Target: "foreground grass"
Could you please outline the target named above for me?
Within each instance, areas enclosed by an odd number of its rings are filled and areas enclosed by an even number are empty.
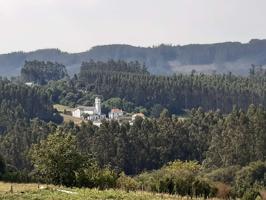
[[[181,200],[182,198],[165,194],[154,194],[146,192],[127,192],[120,190],[113,190],[113,189],[101,191],[96,189],[80,189],[60,188],[53,186],[49,186],[47,187],[43,185],[39,186],[39,189],[37,184],[12,184],[13,193],[11,190],[11,183],[6,183],[0,182],[0,199],[3,200],[115,200],[157,200],[161,199],[168,200]]]

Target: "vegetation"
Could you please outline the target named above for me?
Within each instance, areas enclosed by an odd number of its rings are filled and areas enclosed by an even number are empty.
[[[6,164],[4,159],[0,153],[0,178],[5,174],[6,170]]]
[[[53,102],[73,106],[79,104],[87,105],[91,103],[95,95],[101,95],[104,100],[109,100],[115,97],[120,98],[122,102],[116,102],[122,107],[129,111],[141,109],[146,109],[153,116],[158,116],[157,111],[166,108],[173,114],[179,114],[184,112],[184,110],[196,108],[200,106],[205,110],[220,110],[224,113],[228,113],[232,111],[234,105],[246,111],[250,104],[265,106],[266,99],[265,84],[265,76],[256,76],[251,74],[250,77],[241,77],[230,74],[224,75],[208,75],[191,73],[190,75],[157,76],[148,74],[140,67],[138,63],[133,63],[129,64],[121,62],[110,61],[106,63],[90,61],[89,63],[83,63],[79,75],[68,81],[63,81],[51,83],[47,88]],[[130,64],[133,70],[127,71]]]
[[[26,53],[27,52],[16,52],[8,54],[0,54],[0,74],[3,76],[17,76],[26,59],[27,60],[48,60],[64,64],[68,69],[71,74],[78,73],[81,63],[93,59],[99,61],[105,61],[109,59],[131,61],[137,60],[141,63],[145,63],[150,72],[154,74],[170,74],[175,72],[188,73],[192,70],[195,69],[200,72],[207,73],[228,73],[229,71],[239,75],[248,75],[248,70],[247,66],[254,64],[265,65],[266,61],[263,57],[266,48],[266,44],[265,40],[260,40],[254,39],[245,44],[237,42],[228,42],[216,44],[193,44],[182,46],[162,45],[144,48],[127,45],[111,45],[97,46],[92,48],[88,51],[79,53],[71,53],[63,52],[58,49],[44,49]]]
[[[230,75],[179,75],[164,77],[150,75],[145,68],[137,62],[110,61],[106,63],[91,61],[82,65],[81,73],[73,78],[56,81],[50,81],[47,85],[30,87],[4,79],[0,79],[0,153],[0,179],[5,181],[18,182],[38,182],[70,187],[107,189],[116,188],[128,191],[134,191],[143,190],[156,193],[166,193],[175,195],[206,198],[211,197],[253,199],[259,195],[263,195],[266,185],[265,177],[266,169],[266,155],[265,146],[266,140],[265,75],[256,76],[256,71],[246,78]],[[71,121],[64,123],[51,103],[60,103],[71,106],[79,104],[86,105],[92,104],[95,95],[102,95],[103,101],[103,110],[115,107],[131,112],[137,112],[141,111],[150,116],[145,118],[137,117],[133,123],[113,121],[103,121],[100,127],[95,126],[90,121],[77,124]],[[181,119],[170,113],[176,113],[188,109],[186,119]],[[67,107],[57,106],[62,113],[68,113]],[[42,191],[44,196],[49,191]]]
[[[61,123],[62,119],[54,108],[46,92],[41,88],[37,87],[31,88],[24,85],[18,84],[14,84],[9,81],[5,79],[0,78],[0,119],[1,117],[0,124],[0,134],[7,130],[9,122],[16,122],[17,119],[29,119],[38,118],[47,122],[51,121]]]
[[[111,189],[102,191],[102,190],[85,188],[79,189],[61,188],[51,185],[45,186],[47,185],[29,184],[12,184],[13,188],[13,193],[10,192],[11,184],[9,183],[4,183],[0,182],[0,199],[11,200],[15,199],[22,200],[33,200],[37,199],[48,200],[52,199],[55,200],[61,200],[65,199],[72,200],[85,200],[83,199],[94,200],[98,199],[101,200],[114,199],[133,200],[131,199],[138,200],[159,200],[163,199],[172,200],[180,200],[183,199],[179,196],[174,196],[166,194],[149,193],[142,191],[132,192],[128,192],[121,190],[117,190]]]
[[[59,80],[69,76],[68,75],[65,66],[61,64],[49,62],[42,62],[38,61],[34,60],[36,61],[25,61],[25,63],[22,69],[21,70],[21,80],[24,82],[33,82],[33,83],[42,85],[47,83],[52,80]]]

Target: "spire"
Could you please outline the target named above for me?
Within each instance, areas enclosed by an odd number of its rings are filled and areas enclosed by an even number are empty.
[[[101,115],[101,99],[97,97],[95,99],[95,106],[96,114]]]

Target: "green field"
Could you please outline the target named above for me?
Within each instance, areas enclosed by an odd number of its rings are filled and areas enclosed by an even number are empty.
[[[12,184],[12,188],[13,192],[11,190],[11,183],[6,183],[0,182],[0,199],[3,200],[84,200],[82,199],[89,200],[99,199],[104,200],[110,200],[114,199],[121,200],[158,200],[162,199],[167,200],[181,200],[182,198],[177,196],[173,196],[165,194],[154,194],[146,192],[139,191],[135,192],[127,192],[120,190],[114,190],[112,189],[103,191],[95,189],[79,189],[61,188],[53,186],[40,185],[34,184]],[[183,198],[184,200],[189,198]]]
[[[64,114],[64,111],[71,112],[74,110],[74,109],[67,106],[62,105],[58,104],[55,104],[54,106],[55,110],[56,108],[62,117],[63,117],[64,121],[65,122],[69,122],[71,121],[78,125],[82,123],[83,120],[79,118],[76,118],[70,115]]]

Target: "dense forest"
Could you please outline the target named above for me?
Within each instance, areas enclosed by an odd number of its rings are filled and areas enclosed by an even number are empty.
[[[22,69],[21,70],[21,80],[24,82],[34,82],[32,83],[43,85],[48,83],[49,81],[54,80],[59,80],[65,78],[63,77],[68,77],[68,74],[65,66],[61,64],[49,62],[42,62],[38,61],[34,60],[36,61],[25,61],[25,63]]]
[[[99,127],[94,126],[91,122],[84,123],[79,126],[69,123],[61,125],[34,120],[29,123],[18,121],[15,126],[0,138],[0,149],[8,165],[7,169],[9,172],[2,177],[6,180],[19,180],[23,181],[38,180],[59,184],[92,187],[113,187],[116,183],[122,187],[126,187],[128,182],[120,183],[121,179],[134,182],[136,188],[140,184],[148,190],[160,192],[165,192],[192,195],[190,187],[197,183],[204,184],[209,188],[208,196],[223,186],[215,185],[217,181],[225,187],[231,188],[231,195],[242,196],[248,188],[257,191],[266,186],[264,179],[266,168],[265,160],[266,156],[265,148],[266,112],[264,108],[251,105],[246,113],[235,108],[227,117],[218,112],[205,112],[201,109],[193,109],[187,120],[181,120],[175,117],[171,117],[167,111],[163,111],[159,119],[147,119],[137,118],[132,127],[126,123],[120,124],[115,121],[106,121]],[[120,172],[124,172],[128,175],[136,175],[133,180]],[[186,165],[187,160],[199,162],[189,164],[190,168]],[[173,188],[169,184],[178,184]],[[176,160],[181,160],[176,163],[170,163]],[[149,171],[162,168],[158,171]],[[142,173],[146,170],[150,173]],[[181,180],[180,174],[184,174]]]
[[[62,81],[50,83],[47,90],[50,94],[53,101],[73,106],[77,104],[86,104],[86,100],[90,102],[89,96],[97,95],[101,95],[104,100],[116,97],[132,104],[134,108],[145,108],[150,112],[155,109],[160,110],[164,108],[168,109],[173,114],[179,114],[186,110],[201,106],[205,111],[212,110],[214,111],[218,109],[225,113],[232,111],[234,105],[246,111],[250,104],[259,105],[266,105],[266,78],[261,71],[256,68],[251,68],[249,77],[245,77],[235,76],[231,74],[221,75],[211,75],[197,74],[193,72],[189,75],[178,74],[171,76],[159,76],[151,75],[145,71],[145,67],[136,62],[127,63],[122,61],[110,61],[105,63],[91,61],[82,64],[80,73],[68,81]],[[129,66],[132,70],[128,70]]]
[[[7,121],[15,122],[17,118],[18,119],[25,119],[30,120],[28,119],[38,118],[47,122],[52,121],[57,122],[61,122],[62,120],[56,110],[54,110],[52,103],[49,99],[49,97],[43,89],[38,87],[34,87],[32,88],[22,84],[13,84],[10,80],[0,78],[0,102],[1,110],[0,108],[1,116],[1,123]],[[0,127],[6,127],[1,125]]]
[[[266,142],[265,76],[260,69],[251,68],[249,77],[241,77],[230,74],[224,75],[207,75],[191,73],[190,75],[156,76],[149,74],[146,67],[137,62],[111,61],[105,62],[96,62],[92,61],[82,64],[80,73],[72,78],[67,77],[61,80],[51,78],[45,79],[47,84],[29,87],[16,80],[12,81],[2,78],[0,82],[0,101],[1,105],[0,130],[0,179],[5,181],[26,182],[42,182],[68,186],[85,187],[97,187],[101,189],[118,187],[127,190],[145,190],[155,192],[194,196],[210,197],[254,199],[260,192],[265,190],[266,156],[265,146]],[[131,126],[128,122],[120,123],[116,121],[103,121],[100,127],[95,126],[90,121],[77,125],[73,122],[63,123],[57,111],[53,109],[53,103],[60,103],[73,106],[80,104],[85,105],[90,104],[96,95],[104,99],[103,108],[110,108],[115,105],[128,111],[145,111],[149,117],[144,118],[138,117]],[[186,118],[181,118],[174,114],[186,111]]]

